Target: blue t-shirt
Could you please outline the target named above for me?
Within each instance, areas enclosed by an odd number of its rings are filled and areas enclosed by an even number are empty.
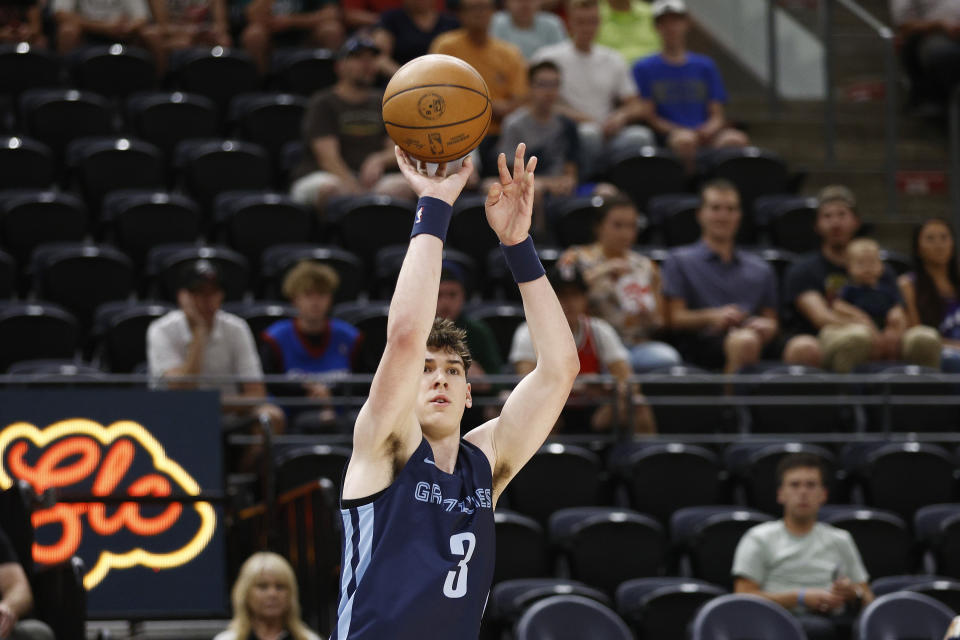
[[[340,372],[349,373],[352,368],[352,363],[360,338],[360,331],[346,322],[335,318],[329,320],[327,328],[323,335],[323,342],[313,345],[298,329],[294,319],[280,320],[271,325],[263,332],[262,337],[271,348],[279,370],[285,373],[325,373]]]
[[[688,52],[686,62],[680,65],[669,64],[659,53],[640,60],[635,63],[632,71],[641,96],[654,102],[657,114],[662,118],[683,127],[697,128],[709,119],[708,105],[712,102],[726,103],[727,95],[720,75],[714,62],[709,57]]]

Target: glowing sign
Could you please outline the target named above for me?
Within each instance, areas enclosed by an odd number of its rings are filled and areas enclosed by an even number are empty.
[[[38,493],[52,487],[62,489],[92,483],[86,492],[95,496],[115,496],[124,491],[131,497],[172,497],[175,485],[187,496],[200,495],[200,486],[177,462],[167,457],[163,447],[144,427],[134,421],[117,421],[107,427],[88,419],[69,419],[54,423],[42,430],[26,422],[13,423],[0,431],[0,490],[10,487],[16,478],[28,481]],[[76,552],[82,541],[85,521],[90,530],[103,537],[125,530],[136,536],[147,538],[167,532],[182,518],[184,505],[170,501],[155,515],[145,515],[143,505],[125,501],[109,515],[105,503],[63,503],[33,512],[34,529],[52,525],[61,527],[60,537],[52,544],[34,544],[34,559],[42,564],[66,561]],[[169,552],[153,552],[140,547],[120,553],[101,549],[95,564],[84,577],[84,585],[89,590],[99,584],[111,569],[128,569],[139,565],[157,570],[169,569],[189,563],[208,545],[216,526],[215,510],[209,502],[198,501],[187,507],[196,511],[200,523],[196,531],[185,544]],[[149,456],[152,471],[136,479],[128,477],[138,446]]]

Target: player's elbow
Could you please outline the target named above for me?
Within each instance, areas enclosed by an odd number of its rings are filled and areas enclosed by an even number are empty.
[[[547,357],[542,358],[538,363],[538,367],[558,378],[562,383],[572,386],[574,380],[580,371],[580,363],[578,354],[576,348],[571,344],[570,348],[565,348],[556,350]]]

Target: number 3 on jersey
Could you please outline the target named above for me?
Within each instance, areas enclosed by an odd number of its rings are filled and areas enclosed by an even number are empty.
[[[476,544],[475,534],[469,532],[452,535],[450,539],[450,550],[454,556],[464,556],[459,562],[457,568],[448,572],[445,580],[443,592],[447,598],[460,598],[466,595],[468,584],[468,564],[472,557]]]

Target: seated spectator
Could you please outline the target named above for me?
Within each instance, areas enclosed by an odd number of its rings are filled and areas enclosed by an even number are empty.
[[[795,614],[810,640],[843,640],[850,637],[850,617],[844,614],[845,605],[866,606],[874,599],[860,555],[849,532],[818,521],[819,508],[828,500],[824,469],[820,458],[812,454],[794,453],[783,458],[777,466],[778,493],[777,500],[783,507],[783,518],[757,525],[746,532],[736,548],[732,570],[735,592],[753,594],[775,602]]]
[[[644,0],[605,0],[600,3],[600,26],[597,42],[620,53],[624,61],[628,65],[639,59],[655,53],[661,49],[660,38],[655,27],[650,4]]]
[[[503,10],[497,11],[493,17],[490,30],[492,36],[511,43],[518,47],[526,60],[530,60],[541,47],[555,44],[567,40],[566,29],[561,19],[555,14],[541,10],[541,0],[506,0]]]
[[[638,213],[632,201],[621,194],[605,200],[595,227],[596,243],[572,247],[560,257],[559,264],[575,263],[586,281],[591,312],[610,323],[616,330],[630,352],[630,361],[633,371],[640,372],[680,364],[680,354],[669,344],[652,340],[650,336],[664,326],[664,302],[659,268],[651,259],[632,250],[637,238]]]
[[[43,4],[38,0],[18,0],[20,1],[7,3],[0,8],[0,43],[13,43],[26,42],[35,47],[46,48],[48,43],[43,28]]]
[[[773,270],[764,260],[735,248],[735,239],[742,215],[737,187],[724,180],[713,180],[704,186],[701,193],[702,202],[696,216],[703,234],[699,242],[672,250],[663,267],[663,292],[667,302],[666,315],[668,327],[676,333],[684,359],[709,369],[722,368],[728,374],[759,361],[765,347],[773,345],[778,329],[776,280]]]
[[[436,315],[441,318],[451,320],[457,328],[466,330],[466,339],[472,358],[472,362],[469,373],[473,375],[498,374],[502,372],[503,359],[493,332],[486,323],[463,312],[467,294],[465,283],[465,276],[461,267],[455,263],[444,260],[441,273]],[[474,384],[474,392],[478,388]]]
[[[100,2],[89,0],[53,0],[52,9],[57,27],[57,48],[60,53],[66,53],[86,44],[106,44],[118,42],[133,44],[144,44],[156,55],[162,55],[157,41],[143,41],[144,29],[150,19],[149,10],[146,0],[123,0],[119,2]]]
[[[389,78],[402,65],[417,57],[427,54],[434,39],[441,34],[459,28],[459,23],[455,17],[438,9],[436,0],[404,0],[403,7],[384,11],[372,34],[372,38],[381,50],[379,71]]]
[[[33,619],[25,619],[33,607],[33,596],[28,578],[17,558],[16,553],[6,533],[0,527],[0,638],[15,640],[54,640],[55,636],[50,628],[43,622]]]
[[[241,567],[231,593],[233,616],[228,629],[217,635],[213,640],[320,640],[319,636],[309,629],[301,618],[297,581],[291,565],[282,556],[271,552],[257,552],[250,556]]]
[[[891,14],[903,46],[901,50],[907,71],[911,79],[912,101],[924,113],[942,117],[952,89],[960,83],[960,4],[954,0],[891,0]]]
[[[319,47],[337,50],[343,41],[344,31],[338,4],[333,0],[251,0],[246,7],[247,25],[240,36],[243,47],[251,54],[263,74],[269,70],[271,50],[275,47]]]
[[[885,268],[880,256],[880,246],[872,239],[860,238],[852,241],[847,248],[847,265],[848,283],[841,290],[839,298],[834,302],[833,309],[842,318],[867,325],[878,334],[872,360],[896,360],[901,357],[913,363],[936,368],[940,367],[940,343],[938,334],[931,327],[914,327],[908,341],[907,317],[899,291],[895,284],[881,280]]]
[[[960,373],[960,269],[957,261],[955,236],[952,228],[946,220],[932,218],[917,226],[914,233],[913,248],[914,270],[898,278],[898,283],[905,305],[909,327],[923,326],[936,329],[943,343],[941,367],[945,372]]]
[[[290,187],[293,200],[316,207],[322,214],[330,197],[362,194],[370,192],[402,198],[413,198],[413,193],[397,169],[393,141],[387,136],[381,113],[381,96],[373,87],[379,50],[373,41],[363,36],[348,40],[342,47],[336,64],[337,84],[312,96],[304,118],[303,131],[310,152],[297,172],[299,176]]]
[[[151,376],[165,379],[170,388],[215,388],[221,391],[221,403],[229,418],[228,423],[240,426],[255,416],[269,419],[274,432],[283,432],[285,425],[284,413],[277,406],[265,403],[252,408],[234,403],[236,397],[262,399],[266,397],[266,389],[261,381],[262,371],[252,332],[244,319],[221,310],[224,294],[218,270],[211,261],[200,259],[185,265],[181,274],[177,297],[178,308],[152,322],[147,330],[147,347],[149,372]],[[178,378],[194,376],[234,376],[247,379],[238,383],[197,384],[191,381],[178,381]],[[261,447],[250,447],[238,465],[242,469],[250,469],[261,451]]]
[[[528,155],[535,155],[538,159],[534,201],[533,229],[541,233],[546,231],[545,203],[552,196],[573,196],[577,188],[579,143],[576,123],[558,111],[559,86],[561,82],[559,68],[551,61],[546,60],[533,64],[529,70],[530,94],[528,104],[519,108],[505,119],[503,130],[499,143],[499,151],[509,156],[521,141],[525,143]]]
[[[152,44],[157,63],[158,74],[162,77],[166,70],[168,58],[172,52],[198,46],[217,46],[228,47],[232,45],[232,38],[230,34],[227,0],[150,0],[154,22],[144,26],[142,30],[144,39]]]
[[[550,60],[559,67],[561,74],[561,96],[565,113],[578,123],[581,146],[580,175],[585,181],[603,169],[601,159],[622,148],[632,148],[652,144],[655,138],[647,127],[638,124],[644,113],[635,82],[619,53],[596,43],[600,20],[598,0],[568,0],[568,21],[570,40],[542,48],[534,55],[533,62]]]
[[[360,332],[347,322],[329,317],[334,295],[339,285],[339,275],[329,266],[310,261],[302,261],[287,274],[282,285],[283,293],[297,309],[297,318],[280,320],[269,326],[262,334],[261,361],[266,374],[286,374],[293,377],[309,374],[347,374],[352,373],[361,338]],[[331,384],[317,380],[293,385],[271,385],[271,390],[278,395],[302,395],[322,401],[332,398]],[[330,424],[336,420],[336,412],[329,404],[318,411],[316,416],[318,424]],[[302,412],[287,410],[290,416]]]
[[[461,28],[442,34],[435,39],[429,53],[445,54],[460,58],[473,66],[486,82],[492,104],[493,118],[487,134],[479,148],[480,170],[488,176],[496,173],[496,149],[503,119],[523,104],[528,94],[527,66],[522,54],[516,46],[490,35],[490,25],[495,7],[494,0],[460,0],[458,14]]]
[[[609,404],[612,390],[596,383],[580,381],[575,383],[568,402],[558,422],[558,427],[567,430],[582,430],[583,425],[593,432],[607,431],[616,426],[632,423],[637,433],[655,433],[655,423],[650,407],[642,402],[637,386],[627,383],[632,372],[629,362],[629,354],[614,329],[604,320],[587,314],[588,303],[587,286],[582,275],[575,265],[558,266],[551,270],[549,277],[577,344],[580,366],[579,375],[611,374],[616,380],[615,404]],[[524,323],[517,327],[513,337],[509,359],[517,375],[523,376],[534,369],[536,358],[528,325]],[[632,395],[634,403],[634,414],[628,416],[628,407]]]
[[[652,9],[656,27],[663,42],[663,51],[638,61],[633,65],[633,75],[644,102],[646,118],[660,138],[686,165],[691,173],[694,169],[696,155],[698,150],[746,146],[750,142],[744,133],[729,126],[726,119],[724,106],[727,96],[721,77],[713,61],[709,57],[687,51],[687,36],[690,25],[684,2],[680,0],[657,0]]]

